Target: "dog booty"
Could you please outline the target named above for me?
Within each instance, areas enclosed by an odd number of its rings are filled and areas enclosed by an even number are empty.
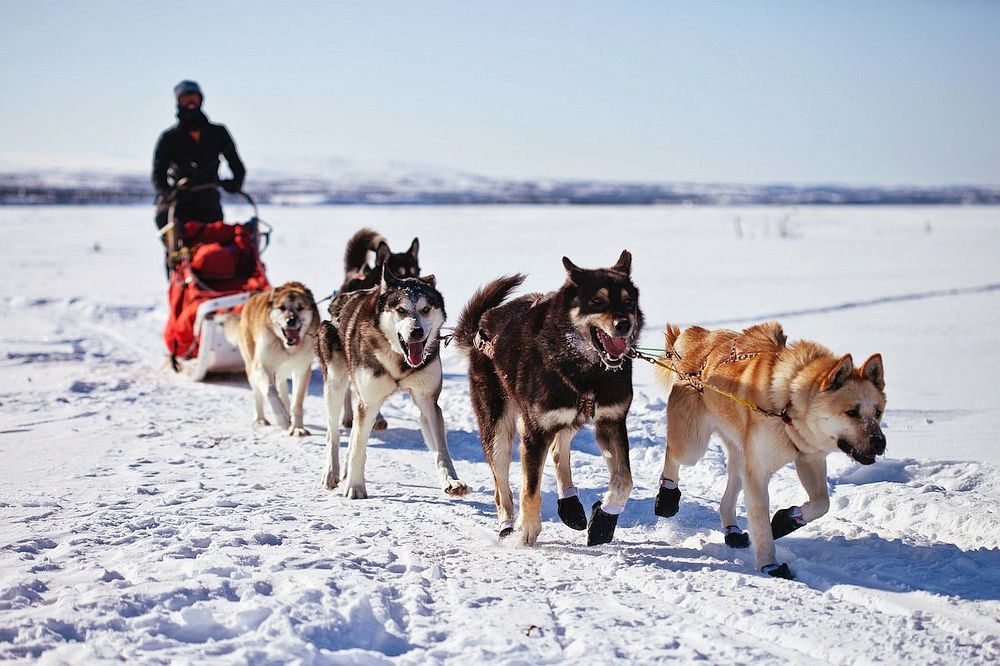
[[[801,511],[798,507],[795,506],[777,511],[771,521],[772,533],[774,540],[782,537],[800,528],[806,524],[802,517]]]
[[[587,544],[589,546],[605,544],[612,541],[617,523],[618,514],[610,514],[602,510],[602,501],[596,501],[593,506],[591,519],[588,525]]]
[[[587,519],[584,508],[577,495],[557,500],[558,514],[564,524],[575,530],[583,530],[587,528]]]
[[[786,563],[779,564],[781,565],[773,564],[766,565],[760,569],[764,573],[772,577],[788,580],[794,580],[794,576]]]
[[[747,548],[750,544],[749,534],[739,529],[738,526],[727,526],[725,529],[724,539],[727,546],[737,549]]]
[[[658,516],[668,518],[674,516],[678,511],[681,492],[678,488],[671,488],[661,487],[657,495],[654,506],[654,513]]]

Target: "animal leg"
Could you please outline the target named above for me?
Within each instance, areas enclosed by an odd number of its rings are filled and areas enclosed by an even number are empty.
[[[613,538],[618,516],[624,510],[633,485],[630,468],[627,431],[624,416],[617,419],[602,419],[597,421],[595,425],[597,443],[601,449],[608,467],[610,475],[609,487],[604,496],[603,502],[595,503],[588,529],[588,545],[598,545],[610,542]]]
[[[288,434],[294,436],[307,436],[311,434],[304,426],[303,420],[304,416],[304,400],[308,386],[311,373],[312,366],[311,361],[307,366],[298,372],[294,373],[292,380],[293,403],[292,414],[292,426]]]
[[[712,430],[707,412],[702,401],[701,395],[689,387],[677,385],[673,388],[668,399],[667,414],[667,432],[663,471],[660,480],[660,486],[654,507],[654,514],[663,517],[671,517],[678,512],[681,493],[678,482],[680,465],[694,465],[704,454],[707,449]]]
[[[327,413],[327,431],[326,435],[327,449],[327,463],[323,475],[323,486],[327,489],[332,490],[336,488],[340,479],[340,468],[339,459],[340,437],[339,430],[340,410],[349,387],[347,373],[330,366],[328,370],[326,380],[324,384],[324,397]]]
[[[426,444],[435,456],[435,461],[444,491],[447,495],[458,496],[465,495],[468,490],[467,485],[459,480],[447,445],[446,430],[442,411],[437,401],[437,395],[414,394],[413,398],[420,411],[420,426]]]
[[[248,381],[251,387],[254,417],[253,425],[259,425],[263,426],[270,425],[265,416],[264,409],[264,400],[265,392],[257,385],[257,375],[248,367]]]
[[[757,567],[765,573],[774,577],[791,578],[792,575],[787,566],[776,562],[774,540],[769,519],[769,498],[768,483],[773,471],[765,459],[770,443],[765,433],[764,440],[755,442],[752,438],[744,444],[745,459],[743,483],[751,541]]]
[[[739,446],[725,441],[727,456],[727,484],[720,503],[719,514],[727,545],[734,548],[745,548],[749,546],[749,535],[741,531],[737,524],[736,511],[736,505],[738,497],[742,489],[742,472],[744,465],[742,450]]]
[[[540,484],[549,442],[553,433],[547,435],[539,429],[525,424],[522,430],[521,454],[522,470],[522,480],[520,502],[520,515],[518,521],[522,543],[527,546],[534,546],[541,529],[541,505]]]
[[[771,520],[772,534],[775,540],[798,529],[807,523],[820,517],[828,511],[830,503],[826,477],[826,455],[815,455],[813,456],[803,456],[796,460],[795,465],[796,471],[810,499],[800,507],[793,506],[777,511]]]
[[[380,380],[367,377],[362,385],[356,378],[355,387],[364,386],[364,390],[358,390],[358,398],[353,417],[354,425],[351,430],[347,460],[345,496],[351,499],[363,499],[367,497],[364,471],[367,443],[379,408],[384,401],[395,389],[395,383],[390,380]]]
[[[273,374],[268,374],[261,364],[258,363],[254,369],[255,382],[265,394],[268,403],[279,426],[284,429],[290,428],[291,424],[291,419],[284,401],[279,393],[278,387]]]
[[[556,474],[559,498],[557,503],[559,516],[562,522],[573,529],[580,530],[586,529],[587,519],[583,506],[579,499],[577,490],[573,484],[570,462],[570,448],[574,432],[567,428],[556,433],[551,445],[551,456],[556,469]]]

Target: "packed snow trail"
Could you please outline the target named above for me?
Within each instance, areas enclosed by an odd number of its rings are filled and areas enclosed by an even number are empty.
[[[422,443],[415,408],[405,396],[394,396],[383,410],[391,428],[375,436],[367,465],[370,500],[352,501],[320,488],[325,431],[319,374],[315,371],[305,409],[309,438],[292,439],[275,428],[251,428],[249,389],[239,377],[195,385],[164,368],[159,336],[166,313],[157,285],[130,281],[84,287],[73,276],[95,257],[85,246],[60,241],[51,256],[28,256],[8,247],[0,259],[19,266],[13,292],[0,299],[0,448],[6,460],[0,495],[0,657],[61,664],[123,659],[155,663],[216,658],[224,662],[417,663],[477,660],[504,663],[628,660],[638,662],[706,659],[712,663],[862,662],[989,663],[1000,656],[1000,467],[995,460],[919,459],[893,454],[925,436],[956,440],[970,427],[995,440],[992,423],[973,401],[952,400],[927,410],[914,389],[895,399],[891,361],[887,360],[889,457],[863,468],[838,455],[830,457],[831,513],[777,543],[779,557],[798,574],[795,583],[770,579],[756,572],[749,552],[729,550],[722,542],[716,510],[726,480],[723,453],[715,442],[700,465],[683,470],[681,512],[672,520],[656,520],[652,509],[663,453],[663,397],[646,369],[637,370],[637,394],[628,420],[635,488],[612,544],[593,548],[556,518],[554,475],[547,471],[543,486],[543,529],[536,549],[497,546],[490,471],[483,461],[461,359],[446,349],[443,406],[455,468],[471,488],[467,498],[449,499],[437,487],[432,458]],[[600,496],[608,479],[590,428],[574,440],[573,473],[586,507]],[[804,495],[792,470],[785,468],[772,481],[772,509],[800,502]],[[55,236],[72,239],[77,230],[59,209],[47,209]],[[909,314],[909,325],[922,330],[943,319],[938,312]],[[965,296],[983,304],[970,318],[998,305],[997,293]],[[872,314],[839,314],[862,326],[871,326]],[[942,350],[939,363],[962,362],[954,348]],[[889,305],[884,321],[901,316],[907,306]],[[279,274],[283,258],[274,257],[273,282],[292,276]],[[423,247],[443,241],[420,232]],[[659,324],[653,324],[645,340],[654,345]],[[453,318],[462,300],[450,300]]]

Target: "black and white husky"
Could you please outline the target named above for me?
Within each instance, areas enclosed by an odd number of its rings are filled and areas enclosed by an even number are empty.
[[[644,320],[638,305],[638,291],[630,279],[631,255],[624,250],[615,266],[605,269],[585,270],[562,258],[569,277],[560,290],[547,294],[531,294],[503,303],[525,277],[520,275],[501,278],[481,288],[466,305],[454,334],[457,345],[469,358],[470,393],[478,422],[485,456],[493,472],[501,540],[516,528],[509,474],[515,430],[521,435],[522,482],[518,523],[524,545],[534,545],[541,528],[541,476],[548,452],[553,453],[559,493],[558,513],[563,522],[575,530],[588,529],[588,545],[610,542],[632,487],[625,419],[632,400],[631,352],[637,340]],[[610,483],[603,499],[594,504],[589,525],[572,480],[569,456],[572,437],[589,420],[594,420],[597,441],[610,470]]]
[[[409,391],[420,412],[420,426],[426,445],[434,453],[443,491],[450,495],[465,495],[468,487],[458,479],[447,445],[445,425],[438,400],[442,387],[442,371],[439,334],[446,317],[442,295],[435,289],[435,276],[399,279],[389,270],[383,269],[379,286],[346,294],[331,306],[332,322],[322,322],[317,343],[317,353],[324,378],[324,397],[328,415],[327,446],[328,461],[322,482],[328,490],[336,488],[341,480],[339,458],[339,439],[338,426],[345,395],[351,382],[357,396],[347,456],[344,495],[357,500],[367,497],[364,469],[368,439],[380,407],[384,400],[398,389]]]

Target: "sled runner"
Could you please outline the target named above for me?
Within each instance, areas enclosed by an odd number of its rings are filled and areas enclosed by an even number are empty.
[[[256,203],[247,193],[239,192],[253,208],[253,216],[247,222],[230,224],[223,221],[174,221],[175,203],[171,203],[167,224],[161,232],[167,251],[167,269],[169,277],[169,316],[164,332],[164,339],[173,369],[186,374],[196,381],[201,381],[210,373],[240,373],[244,367],[235,335],[226,336],[226,320],[238,316],[244,303],[252,293],[270,288],[261,256],[269,243],[271,226],[259,219]]]

